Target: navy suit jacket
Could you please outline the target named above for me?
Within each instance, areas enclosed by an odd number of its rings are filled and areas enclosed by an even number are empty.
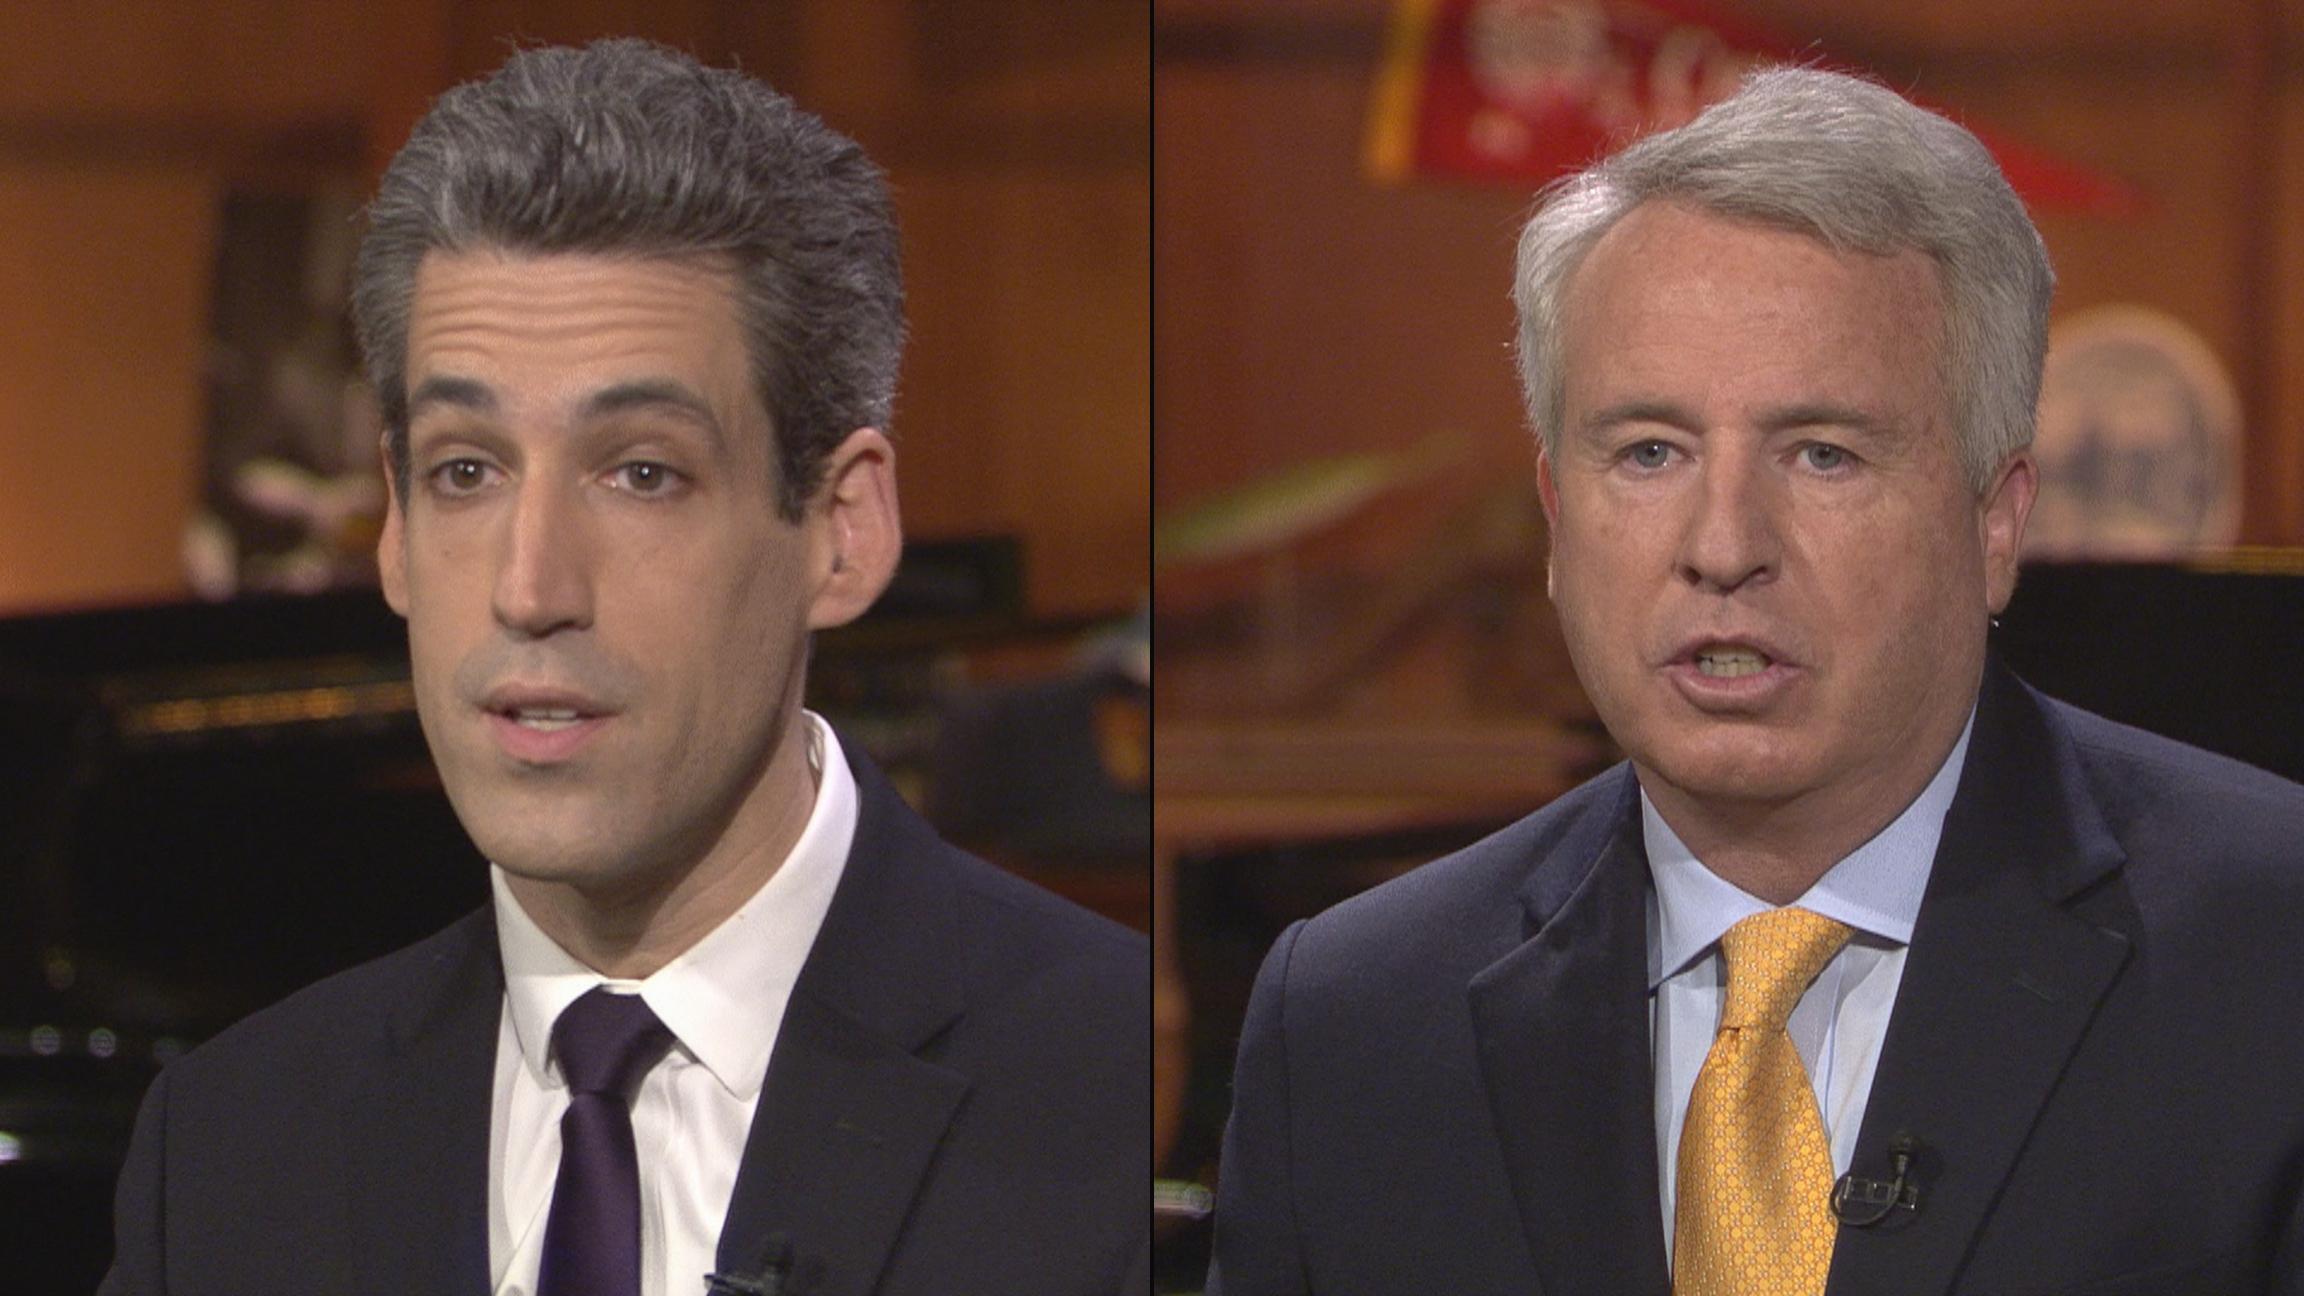
[[[1885,1178],[1892,1139],[1916,1138],[1919,1209],[1870,1228],[1840,1227],[1828,1293],[2304,1293],[2304,787],[2041,698],[1995,664],[1987,667],[1968,756],[1922,905],[1856,1147],[1853,1169]],[[1661,1296],[1668,1288],[1657,1177],[1645,929],[1648,878],[1632,771],[1621,766],[1495,836],[1289,929],[1266,961],[1248,1011],[1221,1174],[1211,1295]]]
[[[781,1025],[717,1252],[721,1272],[756,1273],[775,1233],[792,1244],[791,1292],[810,1296],[1142,1293],[1147,1281],[1149,955],[1144,939],[946,846],[861,756],[854,756],[861,810],[849,861]],[[488,1137],[503,980],[492,916],[482,909],[429,940],[318,984],[236,1026],[166,1068],[148,1092],[118,1191],[116,1260],[102,1291],[117,1296],[486,1293]]]

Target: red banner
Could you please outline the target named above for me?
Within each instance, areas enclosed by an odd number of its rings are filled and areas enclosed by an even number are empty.
[[[1393,182],[1419,176],[1471,179],[1531,188],[1582,167],[1649,131],[1681,125],[1732,91],[1745,71],[1757,64],[1787,62],[1833,67],[1814,47],[1804,49],[1700,0],[1398,0],[1369,134],[1369,165],[1376,177]],[[2114,177],[1994,135],[1963,121],[1993,153],[2011,184],[2035,209],[2128,215],[2142,206],[2134,189]]]

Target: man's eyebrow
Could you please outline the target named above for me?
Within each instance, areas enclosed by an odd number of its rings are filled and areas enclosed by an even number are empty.
[[[1627,423],[1651,423],[1683,428],[1693,428],[1699,423],[1693,414],[1667,401],[1636,399],[1599,409],[1587,415],[1579,424],[1580,430],[1588,432],[1601,432]]]
[[[434,376],[425,380],[411,392],[408,403],[410,417],[432,405],[446,405],[481,413],[494,413],[498,406],[493,390],[477,380],[454,376]]]
[[[579,415],[588,421],[634,410],[649,409],[672,412],[691,421],[716,441],[723,439],[720,421],[708,401],[688,386],[672,379],[644,379],[617,383],[594,392],[583,403]]]
[[[1762,421],[1763,428],[1770,432],[1813,427],[1834,427],[1874,434],[1894,432],[1901,426],[1897,421],[1853,407],[1827,402],[1809,402],[1786,406],[1770,411]]]
[[[1772,432],[1808,427],[1840,427],[1871,433],[1895,432],[1901,423],[1858,408],[1826,401],[1794,403],[1770,410],[1761,417],[1762,430]],[[1701,421],[1692,413],[1668,401],[1637,399],[1598,409],[1585,417],[1578,425],[1582,431],[1599,432],[1630,423],[1653,423],[1672,427],[1698,429]]]

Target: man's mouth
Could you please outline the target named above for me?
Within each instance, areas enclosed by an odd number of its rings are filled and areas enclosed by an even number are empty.
[[[494,688],[479,701],[480,710],[518,730],[542,735],[559,733],[605,719],[618,708],[577,689],[559,685],[509,684]]]
[[[516,707],[503,709],[496,712],[525,728],[546,732],[553,732],[572,727],[588,717],[572,708],[558,707]]]
[[[1698,672],[1704,676],[1716,678],[1737,678],[1758,674],[1772,664],[1769,657],[1755,649],[1739,646],[1716,645],[1698,649],[1694,656]]]
[[[557,766],[570,761],[592,744],[615,713],[615,708],[573,693],[515,688],[502,689],[482,706],[496,743],[504,753],[527,767]]]

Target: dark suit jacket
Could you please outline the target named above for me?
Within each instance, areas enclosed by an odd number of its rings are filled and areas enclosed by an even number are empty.
[[[859,756],[860,819],[846,869],[781,1026],[717,1251],[722,1272],[753,1272],[772,1233],[788,1235],[795,1260],[791,1290],[816,1296],[1142,1293],[1147,1263],[1148,955],[1145,940],[944,845]],[[119,1185],[117,1256],[104,1293],[230,1296],[486,1292],[488,1135],[503,977],[490,913],[481,910],[425,942],[318,984],[243,1022],[168,1067],[150,1087]]]
[[[2304,1292],[2304,787],[2043,699],[1995,665],[1987,669],[1969,753],[1923,902],[1856,1148],[1855,1169],[1883,1175],[1897,1133],[1917,1138],[1920,1209],[1870,1229],[1840,1228],[1830,1294]],[[1249,1010],[1221,1174],[1212,1294],[1658,1296],[1668,1290],[1657,1181],[1644,925],[1648,881],[1633,774],[1621,766],[1502,833],[1289,929],[1266,961]]]

